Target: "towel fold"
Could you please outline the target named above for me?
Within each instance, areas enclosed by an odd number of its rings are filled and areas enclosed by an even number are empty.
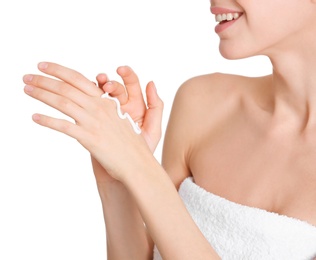
[[[193,178],[188,178],[184,180],[179,189],[179,194],[193,219],[204,235],[205,237],[222,259],[227,259],[232,260],[237,259],[258,260],[262,259],[295,260],[310,260],[316,258],[316,227],[303,221],[261,209],[242,205],[230,201],[208,192],[194,183]],[[162,259],[156,247],[154,249],[154,260]]]

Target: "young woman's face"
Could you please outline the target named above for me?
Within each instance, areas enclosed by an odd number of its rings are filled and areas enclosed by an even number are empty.
[[[311,41],[311,33],[316,38],[316,4],[311,0],[211,0],[212,12],[218,20],[225,19],[224,13],[230,13],[233,15],[226,15],[226,19],[231,20],[227,22],[223,22],[215,28],[220,38],[220,51],[224,58],[235,59],[258,55],[273,55],[276,51],[285,50],[289,48],[302,48],[302,41]],[[313,44],[315,46],[315,39]]]

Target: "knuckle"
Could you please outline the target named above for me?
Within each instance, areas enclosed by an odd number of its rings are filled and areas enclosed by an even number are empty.
[[[59,98],[57,102],[57,106],[62,109],[65,110],[67,110],[71,105],[71,101],[69,99],[63,98]]]
[[[70,88],[65,84],[61,84],[58,88],[58,90],[57,90],[60,95],[64,96],[68,96],[70,91]]]
[[[32,81],[35,86],[42,86],[44,83],[44,77],[37,75],[35,77],[34,75]]]
[[[74,71],[74,72],[70,74],[71,82],[74,82],[74,84],[79,83],[81,80],[82,82],[83,76],[81,73],[77,72]]]
[[[164,108],[164,102],[159,98],[158,98],[154,106],[155,107],[161,110],[165,109]]]
[[[70,128],[71,130],[71,125],[65,122],[61,122],[59,125],[59,130],[64,133],[67,134],[69,134],[71,132]]]

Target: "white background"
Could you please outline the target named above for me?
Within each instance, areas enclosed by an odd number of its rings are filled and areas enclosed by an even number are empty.
[[[209,0],[157,0],[56,0],[52,1],[38,0],[12,0],[0,2],[0,59],[1,73],[0,118],[1,122],[0,202],[0,259],[8,260],[29,259],[35,260],[106,259],[106,243],[102,211],[91,168],[89,154],[74,140],[59,133],[40,127],[32,122],[31,115],[37,112],[58,116],[58,113],[24,94],[22,76],[27,73],[37,73],[36,64],[41,61],[52,61],[77,70],[93,80],[99,72],[105,72],[113,79],[120,80],[115,71],[119,65],[129,65],[137,72],[143,87],[149,80],[155,80],[159,93],[165,104],[163,126],[165,130],[174,95],[178,87],[191,76],[219,71],[254,76],[270,73],[269,61],[261,57],[238,61],[228,61],[223,59],[218,52],[218,38],[214,31],[215,21],[209,10]],[[160,158],[161,144],[155,155]]]

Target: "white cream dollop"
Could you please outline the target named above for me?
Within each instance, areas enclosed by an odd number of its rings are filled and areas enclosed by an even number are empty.
[[[128,113],[125,113],[123,114],[120,108],[120,103],[118,99],[110,96],[107,92],[100,97],[103,98],[107,98],[107,99],[115,101],[116,105],[117,111],[118,116],[122,119],[128,119],[128,120],[132,126],[135,132],[135,133],[140,134],[141,132],[141,130],[137,123],[136,124]]]

